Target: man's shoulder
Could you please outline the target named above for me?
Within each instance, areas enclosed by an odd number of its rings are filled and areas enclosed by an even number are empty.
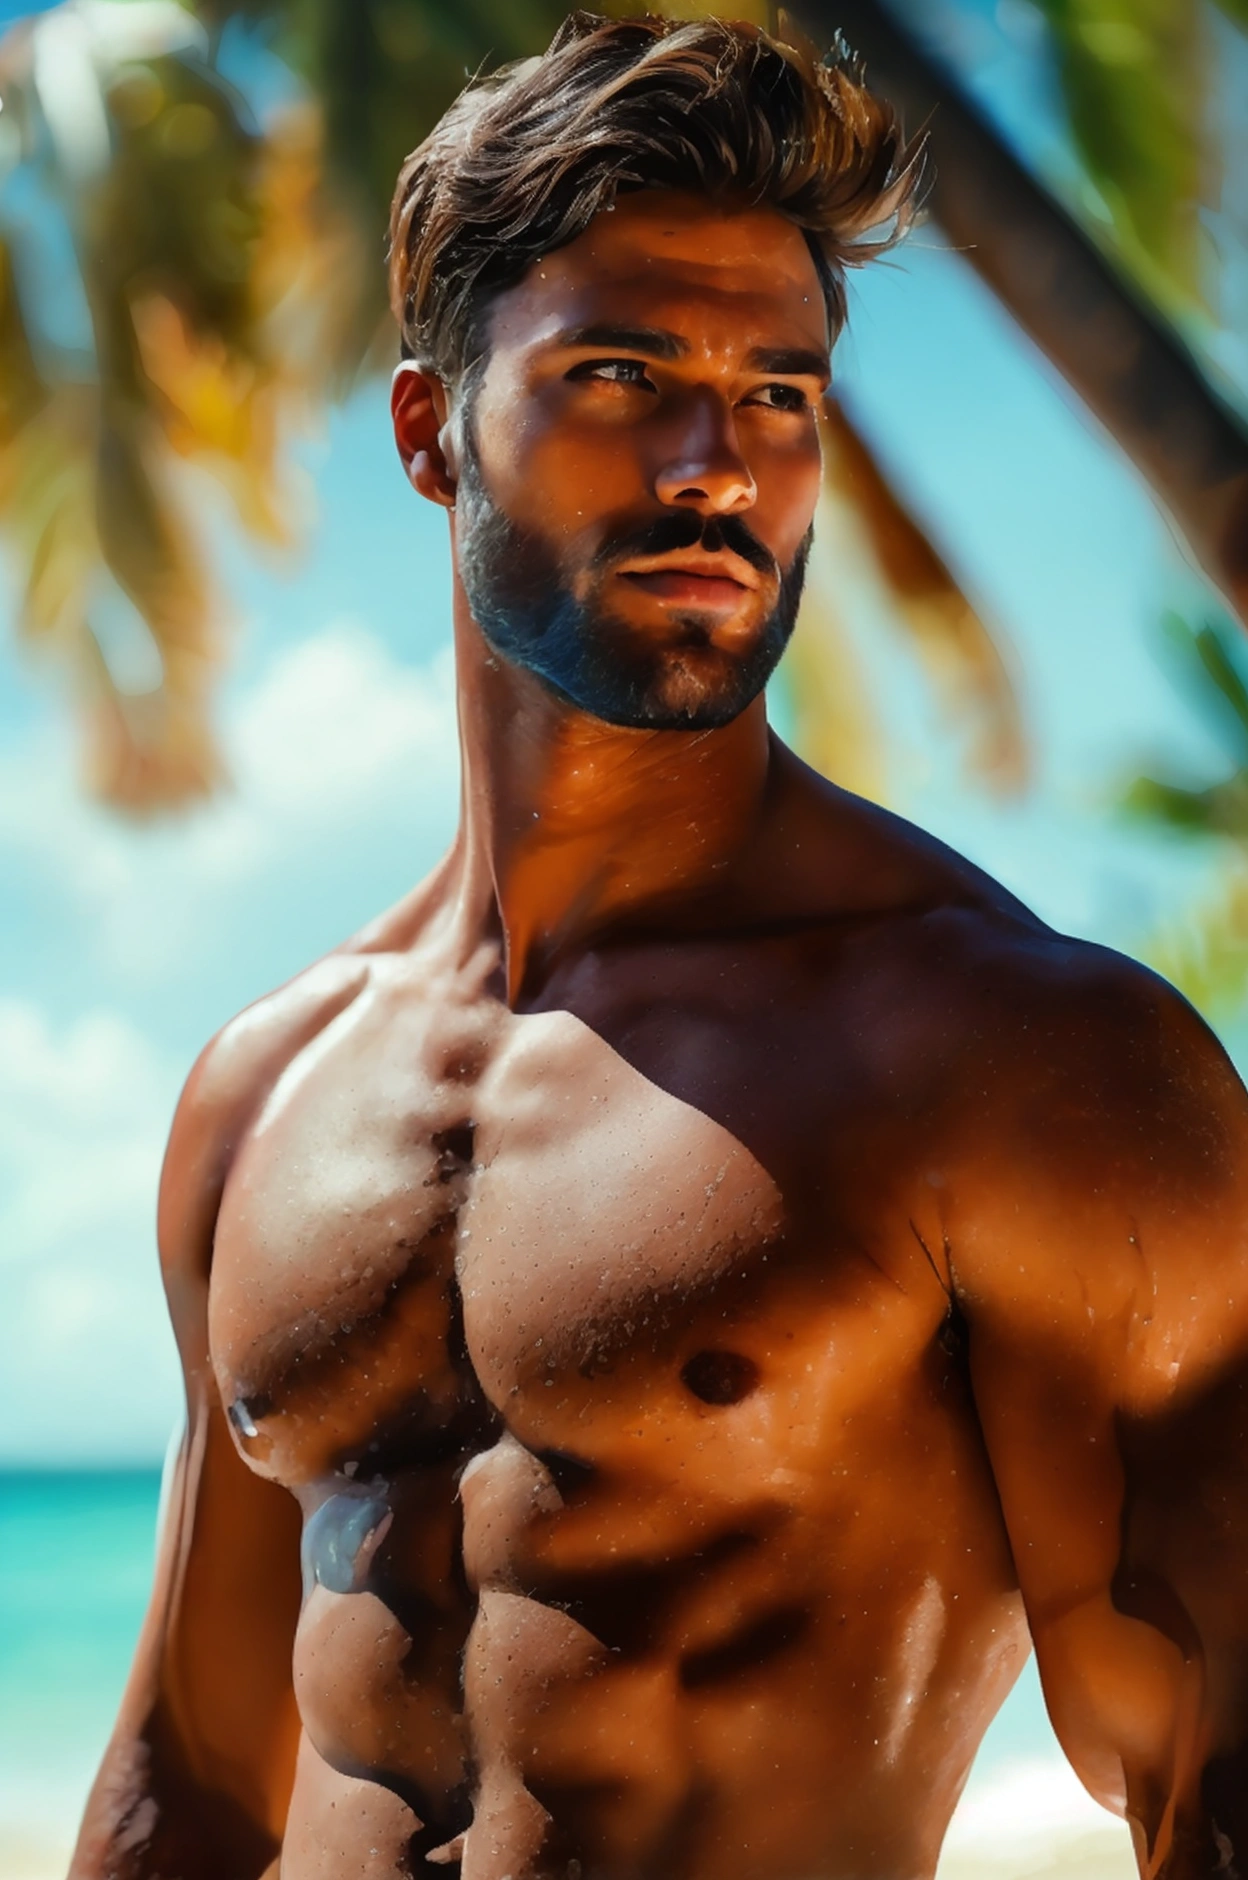
[[[1105,945],[1065,934],[1050,926],[986,871],[904,817],[825,785],[827,814],[842,852],[849,846],[849,875],[859,899],[848,924],[861,932],[860,950],[898,1010],[908,1008],[919,1036],[929,1036],[959,1088],[984,1095],[1004,1125],[1021,1105],[1033,1117],[1069,1115],[1081,1096],[1105,1115],[1122,1113],[1145,1118],[1171,1106],[1226,1108],[1243,1100],[1243,1085],[1207,1024],[1178,991],[1149,967]],[[829,933],[845,915],[838,893],[828,901]],[[926,1009],[933,1021],[930,1033],[918,1021]]]
[[[959,1036],[948,1062],[940,1131],[969,1203],[992,1201],[988,1216],[1087,1219],[1096,1211],[1142,1223],[1205,1210],[1215,1196],[1241,1190],[1248,1163],[1248,1093],[1220,1041],[1186,999],[1156,972],[1108,947],[983,912],[949,911],[944,920],[962,930],[945,958],[947,993]]]
[[[158,1216],[158,1238],[167,1279],[180,1268],[207,1269],[217,1208],[233,1159],[251,1123],[280,1077],[298,1053],[361,993],[371,973],[368,959],[344,951],[323,959],[280,988],[247,1007],[212,1038],[197,1058],[185,1085],[174,1116],[162,1171]]]
[[[190,1257],[198,1264],[205,1260],[216,1210],[231,1164],[250,1127],[285,1072],[322,1033],[362,995],[386,962],[409,952],[427,917],[429,894],[423,887],[276,989],[253,1002],[221,1028],[202,1050],[187,1079],[173,1120],[161,1182],[159,1237],[166,1265]]]
[[[987,1300],[1029,1324],[1061,1294],[1106,1313],[1142,1280],[1164,1292],[1188,1275],[1221,1273],[1223,1259],[1243,1260],[1243,1223],[1248,1217],[1248,1092],[1222,1044],[1186,998],[1153,969],[1105,945],[1057,932],[947,850],[936,856],[930,891],[896,914],[891,944],[875,947],[884,1031],[906,1064],[888,1087],[899,1094],[918,1150],[918,1179],[924,1200],[935,1211],[923,1228],[951,1248],[961,1302],[968,1311]]]
[[[251,1108],[295,1055],[361,993],[370,978],[372,963],[367,957],[344,949],[322,958],[273,991],[256,1000],[224,1025],[202,1050],[188,1078],[178,1113],[191,1112],[201,1123],[222,1123]]]
[[[1048,931],[1021,901],[977,864],[903,815],[848,791],[813,771],[791,751],[778,746],[776,809],[765,834],[776,866],[771,891],[800,904],[815,918],[824,914],[830,927],[857,920],[905,935],[916,917],[960,916],[965,924],[1005,920],[1021,929]]]
[[[1197,1342],[1212,1350],[1217,1334],[1217,1302],[1235,1303],[1240,1325],[1248,1324],[1243,1282],[1248,1196],[1248,1094],[1220,1042],[1180,993],[1148,968],[1105,947],[1052,935],[1030,946],[1011,948],[981,974],[965,1053],[954,1072],[930,1161],[941,1179],[932,1199],[940,1220],[928,1230],[944,1237],[960,1304],[974,1324],[994,1323],[1035,1351],[1038,1329],[1069,1351],[1078,1337],[1115,1337],[1114,1328],[1135,1328],[1120,1381],[1138,1395],[1173,1382],[1171,1339],[1199,1327]]]
[[[1106,945],[1060,932],[1003,894],[955,893],[915,911],[915,945],[930,963],[922,994],[938,999],[949,1014],[965,1091],[981,1091],[1001,1129],[1023,1130],[1039,1143],[1085,1127],[1136,1139],[1156,1156],[1156,1131],[1183,1129],[1196,1119],[1243,1103],[1243,1086],[1220,1041],[1184,996],[1151,967]]]

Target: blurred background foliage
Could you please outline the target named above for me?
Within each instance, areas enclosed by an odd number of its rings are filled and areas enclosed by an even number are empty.
[[[1199,210],[1216,192],[1218,178],[1208,175],[1211,156],[1206,137],[1209,45],[1196,0],[1039,0],[1054,46],[1071,128],[1084,163],[1094,221],[1106,220],[1113,244],[1142,288],[1172,313],[1205,306]],[[1248,24],[1245,0],[1223,0],[1223,13]]]
[[[65,0],[13,26],[0,42],[0,537],[20,580],[19,633],[59,674],[80,721],[86,787],[120,812],[149,817],[211,794],[225,774],[214,734],[213,694],[228,648],[229,597],[214,581],[195,480],[210,472],[225,490],[239,528],[259,543],[296,548],[309,519],[291,448],[320,408],[393,360],[383,264],[388,201],[400,163],[475,69],[544,47],[567,9],[559,0]],[[940,0],[806,0],[797,26],[824,41],[842,24],[911,125],[929,118],[934,160],[932,215],[1142,470],[1231,610],[1248,618],[1248,351],[1242,303],[1248,258],[1248,204],[1228,170],[1235,115],[1222,94],[1224,34],[1248,31],[1246,0],[992,0],[995,17],[1051,76],[1065,166],[1025,153],[975,90],[974,5],[952,10]],[[828,405],[826,504],[865,548],[889,607],[960,734],[967,767],[992,791],[1026,788],[1028,743],[1008,648],[957,576],[957,545],[932,540],[844,407]],[[1176,977],[1205,996],[1239,996],[1248,953],[1248,691],[1230,612],[1222,622],[1172,629],[1186,678],[1227,721],[1231,772],[1206,786],[1143,777],[1127,791],[1129,812],[1227,843],[1229,891],[1201,926],[1208,942],[1165,957]],[[879,788],[881,734],[845,680],[851,661],[834,581],[816,566],[793,670],[793,720],[805,755],[852,788]],[[268,61],[264,97],[237,83],[241,51]],[[731,12],[777,26],[766,6],[734,0]]]
[[[1122,799],[1127,812],[1186,837],[1213,839],[1223,847],[1226,860],[1217,889],[1205,905],[1167,923],[1152,947],[1153,963],[1215,1021],[1233,1018],[1248,1000],[1248,653],[1240,627],[1226,616],[1215,615],[1195,627],[1176,613],[1165,614],[1161,624],[1176,685],[1191,697],[1225,749],[1224,768],[1212,778],[1189,778],[1176,774],[1141,774],[1127,786]]]

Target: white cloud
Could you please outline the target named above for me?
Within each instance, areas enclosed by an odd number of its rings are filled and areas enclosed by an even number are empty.
[[[0,1320],[0,1454],[26,1457],[148,1455],[158,1450],[179,1407],[177,1369],[165,1316],[154,1245],[154,1210],[160,1160],[180,1074],[141,1033],[115,1013],[97,1010],[58,1030],[30,1001],[0,999],[0,1274],[5,1298]]]
[[[449,646],[424,667],[403,666],[373,633],[353,622],[339,622],[278,654],[258,681],[235,697],[225,712],[224,737],[235,780],[233,789],[186,819],[134,828],[82,801],[56,732],[46,731],[0,759],[0,852],[53,877],[80,917],[80,943],[123,980],[163,979],[255,924],[254,896],[293,907],[370,854],[387,892],[396,892],[427,869],[453,830],[458,788],[453,665]],[[358,918],[382,911],[370,904]]]
[[[0,1244],[0,1262],[20,1250],[54,1248],[98,1218],[100,1209],[129,1208],[144,1194],[151,1209],[151,1155],[158,1155],[170,1108],[170,1077],[146,1039],[115,1013],[92,1012],[56,1036],[41,1011],[29,1002],[0,998],[0,1166],[6,1166],[5,1190],[0,1202],[5,1229]]]
[[[227,956],[240,962],[258,992],[280,955],[279,977],[374,913],[431,865],[453,828],[459,785],[450,647],[422,668],[402,665],[366,628],[342,621],[279,653],[255,683],[237,691],[225,712],[224,733],[235,777],[234,790],[192,817],[162,826],[134,829],[88,805],[75,790],[61,727],[0,754],[0,869],[32,904],[47,895],[57,914],[39,926],[48,972],[43,999],[0,998],[0,1455],[159,1455],[179,1398],[177,1371],[156,1265],[154,1215],[161,1154],[187,1056],[160,1048],[149,1034],[160,987],[194,1029],[204,986]]]
[[[399,666],[379,638],[357,626],[343,622],[300,644],[275,661],[263,681],[243,700],[233,729],[241,793],[262,811],[281,812],[306,827],[347,826],[399,793],[410,802],[422,787],[443,791],[457,776],[453,657],[449,645],[424,669]]]

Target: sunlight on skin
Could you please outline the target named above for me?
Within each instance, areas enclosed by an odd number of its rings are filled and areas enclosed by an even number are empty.
[[[465,798],[460,836],[435,874],[363,935],[229,1027],[202,1058],[178,1111],[162,1186],[160,1243],[192,1404],[149,1625],[73,1873],[94,1875],[119,1806],[148,1808],[146,1746],[189,1766],[195,1782],[157,1832],[210,1834],[259,1871],[283,1830],[309,1876],[358,1808],[386,1846],[461,1861],[464,1880],[536,1880],[553,1871],[714,1873],[929,1872],[978,1741],[1035,1639],[1064,1746],[1091,1787],[1129,1802],[1173,1880],[1204,1872],[1195,1746],[1235,1747],[1227,1713],[1175,1628],[1195,1608],[1216,1660],[1225,1623],[1203,1522],[1231,1494],[1224,1400],[1248,1349],[1240,1239],[1248,1128],[1243,1091],[1193,1019],[1128,963],[1058,940],[959,857],[809,773],[768,737],[761,698],[697,731],[682,726],[730,692],[805,533],[818,489],[817,370],[781,371],[827,346],[812,272],[790,225],[770,212],[712,213],[657,193],[616,212],[500,298],[494,351],[472,416],[482,487],[466,502],[467,414],[414,366],[396,377],[396,437],[417,490],[451,512]],[[469,564],[486,604],[514,571],[488,554],[491,504],[637,673],[641,722],[613,723],[489,644],[461,576]],[[703,540],[650,555],[613,546],[693,517]],[[1200,1474],[1199,1505],[1161,1542],[1153,1505],[1172,1511]],[[730,519],[748,530],[750,581],[721,545]],[[376,1777],[340,1808],[339,1770]],[[1135,1532],[1128,1585],[1116,1585],[1120,1534]],[[298,1514],[309,1530],[301,1611]]]

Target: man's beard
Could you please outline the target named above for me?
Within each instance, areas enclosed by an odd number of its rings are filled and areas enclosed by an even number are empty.
[[[494,653],[533,674],[557,695],[608,724],[636,729],[701,730],[718,728],[734,720],[764,688],[788,643],[795,624],[814,527],[808,529],[788,569],[780,573],[774,558],[737,516],[702,517],[690,509],[675,509],[601,544],[587,572],[583,597],[569,586],[567,573],[550,541],[512,522],[485,490],[469,415],[456,500],[459,571],[474,618]],[[672,617],[677,635],[652,635],[600,604],[604,571],[626,559],[672,554],[698,546],[710,554],[728,549],[778,585],[776,603],[745,651],[738,653],[715,646],[712,619],[694,606]]]

